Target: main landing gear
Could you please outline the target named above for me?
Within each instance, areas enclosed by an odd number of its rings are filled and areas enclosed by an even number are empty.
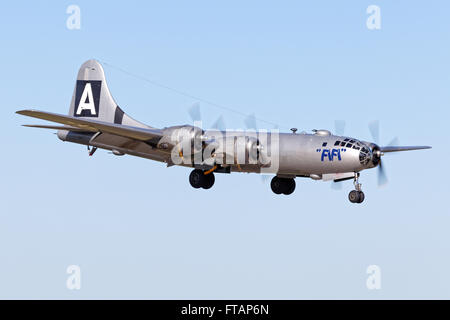
[[[295,180],[292,178],[283,178],[275,176],[272,180],[271,183],[271,187],[272,191],[276,194],[282,194],[289,195],[293,193],[295,189],[296,185]]]
[[[365,196],[361,189],[361,185],[359,182],[359,173],[357,173],[355,177],[354,182],[355,190],[353,190],[349,193],[348,197],[351,203],[361,203],[364,201],[365,197]]]
[[[189,180],[191,186],[197,189],[199,188],[208,189],[212,187],[215,181],[215,178],[213,172],[209,172],[209,173],[199,169],[195,169],[190,173]]]

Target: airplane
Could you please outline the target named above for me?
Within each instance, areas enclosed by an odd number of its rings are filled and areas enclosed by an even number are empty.
[[[192,168],[189,178],[190,185],[197,189],[210,189],[215,181],[214,173],[229,173],[236,172],[259,173],[269,172],[274,175],[270,183],[273,193],[288,195],[293,193],[296,187],[295,178],[299,177],[338,182],[353,179],[354,190],[350,191],[348,198],[351,203],[361,203],[366,199],[358,179],[362,170],[378,167],[380,179],[384,176],[381,158],[387,153],[432,148],[428,146],[380,146],[376,143],[334,134],[327,130],[315,130],[311,133],[297,133],[297,128],[292,128],[290,133],[266,132],[250,132],[239,130],[205,130],[195,125],[178,125],[158,129],[133,119],[118,106],[108,89],[103,68],[97,60],[87,60],[79,69],[68,115],[59,114],[29,109],[15,112],[19,114],[53,122],[60,125],[23,125],[27,127],[52,129],[57,130],[57,135],[60,140],[88,146],[88,155],[92,156],[98,148],[111,151],[114,155],[121,156],[126,154],[161,162],[170,166],[177,165]]]

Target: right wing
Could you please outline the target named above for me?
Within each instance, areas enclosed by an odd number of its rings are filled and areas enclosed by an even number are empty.
[[[162,130],[151,128],[141,128],[117,124],[94,120],[88,120],[85,118],[80,118],[41,111],[33,110],[23,110],[15,112],[22,115],[23,115],[50,121],[66,125],[87,131],[96,132],[103,132],[117,135],[142,141],[151,143],[156,145],[163,136]],[[72,130],[69,128],[61,127],[60,130]],[[53,126],[37,126],[34,127],[51,127]]]

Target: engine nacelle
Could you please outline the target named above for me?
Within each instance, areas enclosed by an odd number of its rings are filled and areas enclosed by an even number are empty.
[[[259,149],[260,146],[259,141],[256,137],[244,136],[240,136],[235,138],[234,151],[235,156],[234,159],[235,164],[241,165],[246,164],[254,165],[258,164],[260,154]]]
[[[167,150],[171,152],[172,157],[175,157],[177,161],[172,160],[175,164],[180,158],[185,163],[196,164],[200,165],[203,164],[212,165],[216,164],[225,165],[256,165],[261,164],[262,155],[261,151],[262,147],[257,137],[250,135],[227,135],[220,132],[209,132],[205,133],[201,128],[186,125],[182,126],[172,127],[164,129],[164,137],[158,142],[158,149]]]
[[[204,132],[201,128],[193,126],[187,125],[182,126],[176,126],[163,129],[164,136],[159,142],[157,147],[160,149],[167,149],[171,150],[173,147],[177,147],[181,149],[181,147],[185,148],[189,146],[198,150],[196,151],[201,151],[202,143],[204,139]]]

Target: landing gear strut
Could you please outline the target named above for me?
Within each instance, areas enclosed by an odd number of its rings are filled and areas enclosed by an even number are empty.
[[[361,187],[362,186],[359,182],[359,173],[356,173],[356,175],[354,179],[354,182],[355,190],[353,190],[349,193],[348,197],[351,203],[361,203],[364,201],[365,197],[364,193],[362,192]]]
[[[283,178],[275,176],[272,180],[271,183],[271,187],[272,191],[276,194],[283,194],[288,195],[293,193],[295,189],[296,185],[295,180],[292,178]]]
[[[189,179],[191,186],[197,189],[199,188],[208,189],[212,187],[215,181],[215,178],[213,172],[211,172],[207,174],[202,170],[198,169],[194,169],[190,174]]]

